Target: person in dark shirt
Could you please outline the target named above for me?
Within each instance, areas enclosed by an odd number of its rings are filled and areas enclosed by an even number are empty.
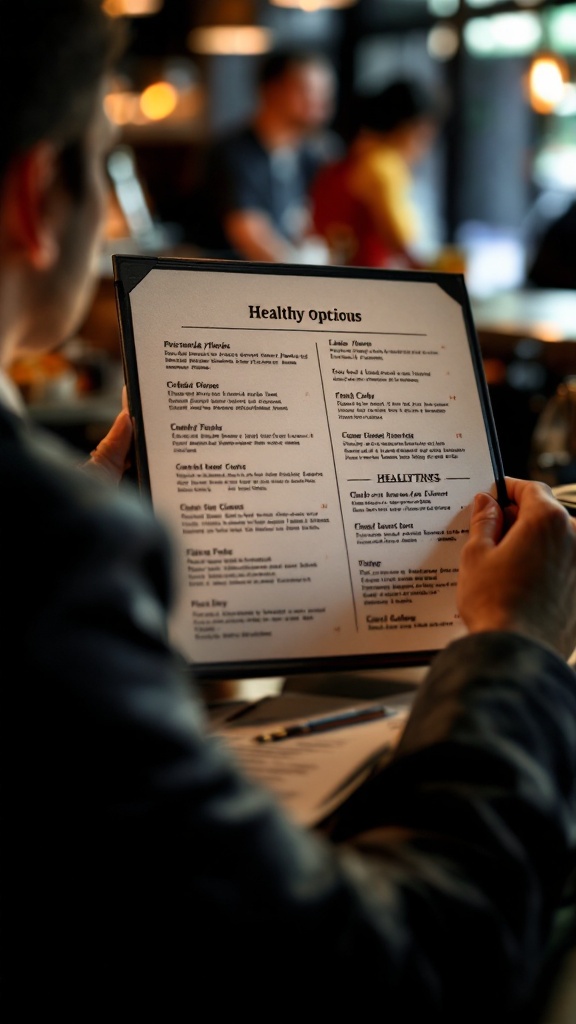
[[[314,52],[276,52],[265,61],[260,69],[257,110],[250,122],[215,142],[207,151],[202,183],[195,198],[194,215],[188,214],[188,234],[210,252],[245,259],[278,262],[309,260],[318,255],[324,260],[324,248],[309,237],[311,232],[309,193],[311,183],[323,162],[336,151],[336,136],[326,129],[332,116],[335,96],[335,74],[325,56]]]

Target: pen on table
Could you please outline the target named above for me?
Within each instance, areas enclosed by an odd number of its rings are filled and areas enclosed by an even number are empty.
[[[266,733],[255,736],[254,741],[259,743],[276,742],[295,737],[300,737],[310,734],[334,730],[384,717],[389,717],[395,714],[395,710],[383,705],[378,705],[370,707],[354,709],[328,716],[294,724]]]

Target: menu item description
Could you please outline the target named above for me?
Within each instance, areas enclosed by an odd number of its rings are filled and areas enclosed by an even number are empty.
[[[159,260],[128,294],[136,371],[128,373],[128,392],[138,390],[152,503],[179,545],[178,598],[171,625],[174,641],[190,661],[202,665],[382,655],[383,661],[438,650],[462,631],[454,602],[459,556],[468,532],[470,504],[475,492],[492,488],[495,480],[494,448],[461,301],[441,286],[442,275],[347,276],[345,271],[319,274],[275,272],[275,267],[244,270],[187,261],[177,270]]]

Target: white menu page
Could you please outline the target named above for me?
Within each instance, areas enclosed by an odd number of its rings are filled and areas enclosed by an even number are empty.
[[[272,665],[352,657],[367,665],[429,657],[462,631],[454,602],[459,555],[468,532],[470,503],[477,490],[490,490],[501,476],[490,417],[462,303],[441,286],[444,275],[373,273],[350,275],[345,271],[156,259],[115,256],[116,279],[141,258],[148,269],[119,301],[129,399],[137,424],[137,441],[156,513],[168,524],[179,551],[178,600],[171,623],[172,638],[190,662],[241,674],[242,665]]]

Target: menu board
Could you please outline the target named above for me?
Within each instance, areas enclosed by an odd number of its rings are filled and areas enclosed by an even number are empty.
[[[471,500],[478,490],[493,490],[506,501],[501,461],[464,280],[462,275],[115,255],[113,265],[129,404],[134,421],[138,479],[159,517],[168,525],[176,550],[177,595],[170,622],[171,638],[200,677],[249,676],[427,663],[432,655],[463,631],[455,601],[459,555],[468,533]]]

